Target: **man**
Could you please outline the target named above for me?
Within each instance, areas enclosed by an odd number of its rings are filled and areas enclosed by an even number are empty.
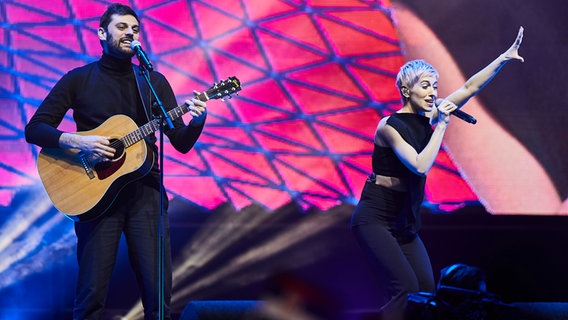
[[[93,158],[104,161],[112,158],[116,150],[111,146],[110,137],[97,135],[82,135],[64,132],[57,129],[67,111],[72,109],[78,132],[95,129],[111,116],[121,114],[128,116],[140,127],[151,120],[151,112],[142,101],[143,91],[139,91],[135,72],[131,59],[134,53],[130,46],[131,42],[140,38],[140,24],[138,16],[130,7],[120,4],[111,4],[101,17],[98,34],[103,50],[100,60],[72,70],[60,79],[41,104],[26,127],[26,140],[43,148],[56,148],[80,150]],[[74,310],[74,319],[101,319],[111,276],[115,263],[120,237],[124,233],[128,247],[130,262],[135,273],[140,291],[146,319],[156,319],[160,305],[159,301],[158,224],[160,213],[160,183],[158,166],[155,161],[152,168],[144,177],[126,185],[104,213],[95,219],[75,223],[75,232],[78,238],[77,251],[79,270]],[[187,153],[197,140],[203,128],[206,116],[206,104],[196,99],[186,101],[193,118],[187,127],[180,117],[173,121],[174,129],[166,128],[165,132],[174,148],[183,153]],[[164,241],[164,318],[170,319],[169,303],[171,296],[171,266],[169,226],[166,214]],[[150,72],[150,79],[165,109],[172,109],[178,105],[168,82],[163,75],[157,72]],[[157,151],[155,134],[150,134],[142,143],[147,143],[155,158]]]

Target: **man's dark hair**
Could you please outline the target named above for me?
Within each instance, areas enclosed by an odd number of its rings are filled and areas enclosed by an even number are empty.
[[[135,17],[140,24],[140,19],[134,10],[128,6],[118,3],[114,3],[109,5],[106,10],[101,17],[99,26],[106,30],[107,30],[109,24],[111,20],[113,14],[121,15],[131,15]]]

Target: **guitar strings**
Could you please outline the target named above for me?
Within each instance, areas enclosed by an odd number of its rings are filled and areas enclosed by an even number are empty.
[[[208,100],[206,97],[212,98],[214,91],[218,91],[227,85],[227,83],[232,84],[231,93],[237,92],[241,90],[240,85],[240,81],[235,77],[229,77],[227,81],[221,81],[216,87],[217,90],[211,91],[213,90],[208,90],[204,93],[200,94],[204,96],[201,98],[198,94],[197,98],[202,101]],[[115,140],[110,143],[110,147],[114,148],[115,150],[119,148],[126,148],[127,144],[124,139],[133,134],[134,132],[139,131],[143,128],[147,126],[154,127],[158,120],[154,120],[149,122],[145,125],[130,133],[126,135],[121,138]],[[134,137],[134,143],[130,144],[129,146],[143,139],[147,135],[144,135],[140,137]],[[222,97],[229,94],[229,90],[226,90],[225,93],[220,95]],[[184,103],[178,107],[181,107],[188,104]],[[205,96],[206,92],[209,95]],[[168,113],[172,111],[171,109]],[[154,130],[158,128],[153,128]],[[219,84],[221,87],[219,88]]]

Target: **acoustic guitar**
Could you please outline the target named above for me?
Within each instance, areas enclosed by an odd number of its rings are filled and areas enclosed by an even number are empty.
[[[119,191],[127,184],[141,178],[149,173],[154,163],[154,154],[149,152],[144,138],[160,129],[160,119],[155,119],[140,127],[130,118],[124,115],[116,115],[111,117],[96,128],[88,131],[75,132],[80,135],[98,135],[111,137],[110,142],[112,147],[116,149],[115,155],[112,160],[101,160],[78,149],[43,148],[38,155],[37,167],[42,183],[55,207],[68,217],[75,221],[89,221],[102,215],[114,201]],[[196,96],[199,100],[204,101],[223,98],[241,90],[240,81],[235,77],[230,77]],[[190,111],[189,106],[185,103],[167,112],[173,121]]]

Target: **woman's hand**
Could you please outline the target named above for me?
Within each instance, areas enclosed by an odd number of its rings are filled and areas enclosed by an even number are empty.
[[[524,63],[524,58],[519,55],[518,51],[521,44],[522,43],[524,28],[521,26],[519,29],[518,34],[514,42],[510,48],[506,51],[503,54],[506,60],[519,60]]]
[[[436,105],[437,113],[437,123],[443,123],[448,124],[450,120],[450,113],[459,108],[452,102],[446,99],[444,99]]]

